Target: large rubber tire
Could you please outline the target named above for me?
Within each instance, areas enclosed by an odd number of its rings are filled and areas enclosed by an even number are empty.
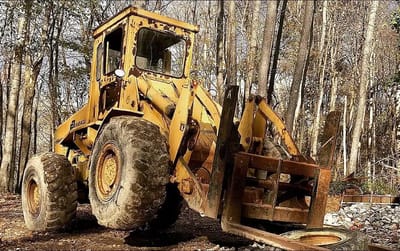
[[[68,225],[76,215],[77,201],[77,185],[74,173],[73,168],[67,158],[55,153],[49,152],[38,156],[35,156],[28,161],[23,177],[22,186],[22,206],[25,222],[28,229],[36,231],[51,231],[58,230]]]
[[[96,217],[99,224],[110,228],[127,230],[134,229],[144,226],[156,217],[158,211],[164,203],[166,195],[166,186],[169,181],[169,157],[165,138],[161,134],[157,126],[141,118],[126,116],[112,118],[108,124],[103,127],[95,143],[91,158],[89,180],[89,198],[93,213]]]
[[[369,239],[366,235],[360,232],[339,228],[324,228],[322,229],[296,230],[288,232],[281,234],[283,236],[291,239],[303,241],[306,243],[316,245],[327,248],[331,250],[368,250]]]

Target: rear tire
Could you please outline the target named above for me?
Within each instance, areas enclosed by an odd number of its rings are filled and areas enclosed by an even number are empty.
[[[116,229],[123,229],[127,230],[142,227],[156,217],[158,211],[164,203],[166,195],[166,186],[169,181],[169,169],[168,165],[169,157],[165,140],[157,126],[141,118],[120,116],[113,118],[101,131],[95,143],[90,164],[89,185],[89,199],[92,206],[92,210],[100,225]]]
[[[39,156],[35,156],[28,161],[23,177],[22,186],[22,206],[25,222],[28,229],[36,231],[52,231],[60,229],[68,225],[76,215],[77,201],[77,185],[72,167],[69,161],[63,156],[52,152],[48,152]]]

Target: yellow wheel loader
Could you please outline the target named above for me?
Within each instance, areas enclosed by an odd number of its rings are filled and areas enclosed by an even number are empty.
[[[190,78],[191,65],[195,35],[200,30],[197,26],[134,7],[128,7],[94,30],[93,57],[91,66],[89,96],[88,103],[58,127],[55,133],[55,152],[35,156],[29,160],[24,173],[22,189],[22,199],[25,222],[29,229],[40,231],[54,230],[67,226],[75,214],[77,203],[90,202],[93,213],[100,225],[117,229],[133,229],[147,225],[164,228],[176,220],[183,198],[192,209],[206,216],[221,220],[222,230],[286,249],[324,250],[324,248],[263,231],[243,224],[249,219],[302,224],[308,229],[322,228],[330,177],[329,160],[322,166],[316,165],[313,160],[302,155],[279,116],[267,105],[264,98],[257,96],[251,97],[246,103],[241,121],[234,118],[238,86],[226,87],[223,107],[216,103],[202,86]],[[267,123],[272,123],[286,147],[281,149],[265,139]]]

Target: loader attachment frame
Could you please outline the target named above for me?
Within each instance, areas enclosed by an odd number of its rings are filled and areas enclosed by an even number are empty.
[[[210,183],[208,189],[205,211],[206,215],[213,218],[221,217],[221,225],[224,231],[238,235],[257,241],[288,250],[328,250],[321,247],[306,244],[248,226],[243,225],[242,219],[247,218],[274,221],[305,224],[307,228],[322,228],[331,174],[330,166],[323,167],[315,164],[312,159],[302,156],[280,117],[268,105],[262,97],[250,98],[249,102],[251,107],[257,106],[256,110],[248,109],[248,113],[255,114],[255,120],[249,122],[253,116],[243,115],[247,117],[246,121],[240,121],[249,125],[239,125],[240,129],[232,122],[236,106],[238,86],[229,86],[226,90],[213,165]],[[238,131],[241,135],[252,136],[251,141],[257,141],[260,133],[259,129],[247,131],[247,128],[258,128],[252,123],[258,123],[260,114],[264,120],[268,119],[276,128],[292,157],[291,160],[269,157],[249,152],[252,147],[244,147],[240,148]],[[334,148],[338,124],[330,123],[329,147]],[[270,178],[260,178],[249,176],[249,169],[266,171]],[[322,152],[327,160],[324,164],[332,164],[333,150],[329,149]],[[252,199],[255,194],[259,194],[268,190],[268,197],[257,200]],[[287,174],[293,178],[289,183],[280,181],[281,174]],[[310,198],[308,203],[304,202],[306,196]],[[248,107],[244,107],[245,113]],[[262,126],[267,125],[263,121]],[[255,101],[255,105],[250,103]]]
[[[275,221],[280,221],[298,223],[306,223],[308,228],[321,228],[323,224],[327,194],[329,188],[330,176],[330,170],[315,165],[275,159],[241,152],[235,154],[235,158],[233,170],[226,194],[221,220],[221,226],[224,231],[238,235],[257,241],[288,250],[328,250],[324,248],[311,245],[307,245],[299,241],[290,240],[279,235],[263,231],[247,226],[241,225],[242,217]],[[277,202],[278,194],[280,190],[278,177],[271,185],[273,197],[271,204],[246,203],[242,201],[245,196],[246,176],[248,168],[267,169],[272,172],[285,172],[297,175],[303,174],[315,178],[316,185],[314,185],[311,198],[311,203],[309,209],[279,206]],[[302,189],[303,187],[294,185],[290,185],[292,189]]]

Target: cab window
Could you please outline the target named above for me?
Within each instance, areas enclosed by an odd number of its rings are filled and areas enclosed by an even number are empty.
[[[137,50],[135,58],[136,66],[141,69],[180,78],[183,74],[185,58],[185,40],[171,33],[157,31],[146,28],[143,28],[138,31],[137,40]]]
[[[120,28],[118,28],[112,32],[106,35],[104,42],[105,55],[104,60],[103,68],[104,70],[104,74],[107,74],[113,72],[117,69],[122,67],[121,61],[122,55],[123,30],[121,26]]]
[[[96,54],[97,52],[96,59],[96,79],[97,81],[100,80],[102,74],[102,70],[103,52],[103,47],[101,42],[97,47]]]

